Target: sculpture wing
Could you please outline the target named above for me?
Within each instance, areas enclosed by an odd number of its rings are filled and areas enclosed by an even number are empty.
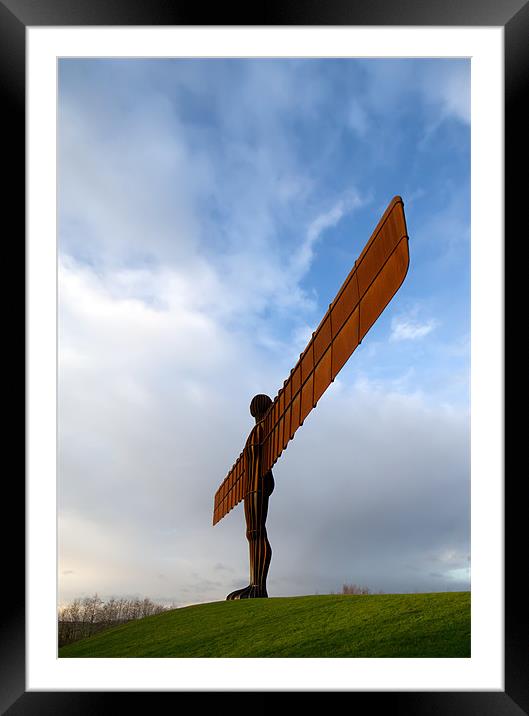
[[[244,498],[246,490],[246,452],[243,450],[215,494],[214,501],[213,526]]]
[[[266,415],[263,446],[263,468],[265,472],[272,468],[295,433],[390,301],[404,280],[409,266],[408,239],[402,199],[397,195],[390,203],[312,337]]]
[[[313,408],[402,284],[409,266],[408,239],[402,199],[397,195],[390,203],[302,354],[264,417],[263,472],[270,470]],[[244,450],[215,494],[213,524],[215,524],[244,498],[246,489],[246,458]]]

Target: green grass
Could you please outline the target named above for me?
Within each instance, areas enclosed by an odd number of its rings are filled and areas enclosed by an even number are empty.
[[[214,602],[174,610],[128,623],[63,647],[59,651],[59,657],[420,657],[470,657],[470,592],[448,592],[444,593],[347,596],[343,595],[329,595]]]

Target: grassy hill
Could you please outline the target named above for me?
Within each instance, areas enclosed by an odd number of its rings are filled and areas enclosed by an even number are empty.
[[[470,592],[449,593],[373,595],[329,595],[214,602],[174,610],[128,623],[61,648],[59,657],[420,657],[470,657]]]

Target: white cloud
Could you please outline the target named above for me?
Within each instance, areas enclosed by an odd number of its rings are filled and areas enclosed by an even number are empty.
[[[309,269],[314,257],[314,248],[324,232],[328,229],[336,226],[341,220],[345,216],[349,214],[367,203],[366,199],[361,198],[355,190],[349,190],[344,196],[339,199],[327,210],[321,213],[314,219],[310,222],[306,232],[305,238],[294,254],[291,264],[292,269],[296,272],[297,277],[301,278]]]
[[[431,333],[437,325],[436,319],[430,319],[424,322],[420,322],[409,318],[396,316],[392,319],[391,328],[390,341],[394,341],[417,340],[423,338]]]
[[[360,204],[354,192],[348,192],[309,225],[304,239],[298,228],[308,220],[299,213],[300,202],[313,190],[313,183],[299,165],[298,159],[278,128],[286,113],[290,113],[294,94],[300,114],[318,103],[318,91],[299,83],[296,71],[273,64],[247,63],[239,83],[225,84],[226,92],[216,92],[218,104],[214,111],[222,129],[203,131],[198,142],[194,125],[188,126],[168,100],[147,86],[136,96],[130,87],[119,103],[109,97],[102,112],[100,96],[65,93],[61,96],[59,166],[60,244],[62,254],[76,257],[102,272],[111,267],[113,280],[108,290],[128,292],[129,297],[161,302],[163,291],[151,288],[153,280],[171,283],[170,293],[175,300],[180,290],[193,295],[202,308],[227,320],[243,314],[259,314],[266,307],[281,311],[303,311],[314,303],[299,286],[300,277],[310,268],[314,244],[325,229],[337,223],[343,215]],[[293,233],[288,247],[277,233],[281,222],[284,234]],[[187,78],[195,93],[202,85]],[[266,103],[263,99],[263,82],[267,86]],[[217,138],[220,131],[225,141],[219,145]]]
[[[436,127],[445,119],[454,119],[468,125],[470,121],[470,60],[453,60],[418,62],[410,59],[393,62],[387,60],[365,61],[363,67],[368,79],[364,97],[354,99],[360,108],[351,114],[356,119],[359,129],[363,128],[366,107],[379,113],[401,111],[412,94],[419,95],[417,104],[422,108],[424,102],[436,118]]]
[[[427,100],[439,107],[443,118],[454,118],[465,124],[470,125],[470,61],[457,63],[447,62],[430,66],[423,76],[422,89]]]
[[[195,215],[197,189],[207,190],[212,181],[207,162],[196,152],[191,157],[188,149],[180,139],[178,130],[167,106],[159,101],[142,108],[137,106],[124,117],[115,111],[113,121],[121,126],[120,133],[102,137],[101,118],[95,111],[82,109],[68,98],[63,98],[60,109],[59,173],[61,178],[59,190],[61,249],[99,264],[111,263],[122,264],[125,256],[128,264],[164,260],[183,263],[196,251],[199,230]]]

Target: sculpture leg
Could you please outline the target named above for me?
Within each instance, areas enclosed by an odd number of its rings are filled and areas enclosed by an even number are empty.
[[[250,583],[246,588],[234,591],[227,596],[228,600],[251,598],[261,598],[268,597],[266,582],[272,552],[265,525],[268,509],[269,498],[274,488],[273,477],[271,471],[258,481],[258,490],[249,493],[245,499],[245,514],[247,530],[246,534],[249,544],[250,574]]]
[[[249,542],[250,560],[250,597],[267,597],[266,581],[272,553],[271,547],[267,537],[266,522],[269,498],[274,486],[271,471],[262,478],[259,490],[253,494],[253,500],[249,504],[247,523],[247,538]]]

